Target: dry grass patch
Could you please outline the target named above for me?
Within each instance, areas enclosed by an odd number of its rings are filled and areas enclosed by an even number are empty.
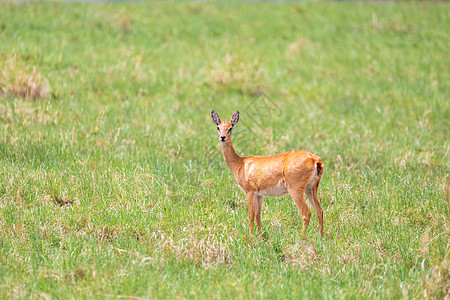
[[[252,61],[244,61],[237,57],[227,54],[223,61],[214,61],[205,71],[207,77],[205,83],[212,88],[219,91],[226,90],[233,90],[238,91],[246,95],[257,95],[263,87],[265,79],[265,71],[262,65],[261,60],[257,58]]]
[[[288,45],[287,52],[288,57],[293,58],[301,54],[304,48],[312,44],[313,43],[309,40],[305,38],[299,38],[299,39]]]
[[[299,241],[299,242],[288,247],[284,253],[285,262],[292,265],[303,269],[313,264],[317,257],[317,255],[314,246],[306,241]]]
[[[450,299],[450,263],[448,259],[450,252],[447,250],[445,257],[441,264],[432,266],[430,274],[426,275],[424,279],[425,288],[423,292],[423,298],[433,298]]]
[[[24,100],[27,98],[21,99],[18,98],[11,101],[0,103],[0,121],[11,123],[18,119],[20,120],[21,124],[28,126],[32,124],[43,124],[51,122],[57,125],[59,116],[58,110],[54,110],[50,102],[46,103],[39,103],[37,106],[32,104],[30,101]],[[2,94],[0,91],[0,95]]]
[[[378,19],[378,18],[377,14],[373,13],[372,14],[371,21],[369,26],[376,30],[389,30],[393,31],[397,33],[407,33],[410,31],[415,31],[417,30],[417,26],[411,25],[409,26],[401,23],[399,19],[394,19],[393,21],[381,22]]]
[[[17,70],[15,77],[8,89],[8,94],[13,96],[17,96],[23,98],[27,100],[34,100],[42,98],[48,98],[50,91],[49,85],[47,80],[36,70],[36,67],[33,67],[31,72],[27,72],[26,70],[22,69]]]
[[[10,56],[12,57],[6,57],[3,64],[0,63],[0,94],[12,97],[17,97],[28,100],[44,99],[50,97],[50,87],[47,79],[39,72],[35,66],[29,66],[25,67],[23,62],[15,55]]]
[[[204,228],[197,226],[191,226],[185,228],[186,235],[178,240],[175,240],[173,237],[162,231],[157,231],[152,234],[152,238],[154,242],[153,250],[162,250],[163,256],[174,256],[178,259],[184,259],[200,265],[206,268],[221,264],[230,265],[232,264],[231,254],[227,244],[219,240],[217,234],[215,235],[213,230],[209,228]]]

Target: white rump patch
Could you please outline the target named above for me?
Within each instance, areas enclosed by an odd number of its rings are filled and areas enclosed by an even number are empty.
[[[310,181],[309,179],[308,183],[306,187],[306,191],[305,191],[308,195],[308,191],[312,189],[315,185],[316,184],[319,177],[317,169],[317,163],[315,166],[315,170],[311,176]]]

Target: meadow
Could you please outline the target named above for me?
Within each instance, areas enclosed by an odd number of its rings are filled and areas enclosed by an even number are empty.
[[[450,5],[446,3],[325,3],[169,2],[95,3],[30,2],[17,4],[0,2],[0,299],[37,298],[63,298],[302,299],[450,298],[450,235],[448,194],[450,109],[449,92]],[[306,236],[301,235],[302,216],[289,196],[265,199],[262,216],[263,234],[249,236],[246,199],[224,162],[210,110],[214,109],[226,120],[238,109],[242,114],[233,134],[233,145],[241,156],[277,154],[301,148],[320,156],[325,166],[318,197],[324,210],[325,234],[322,239],[314,211]]]

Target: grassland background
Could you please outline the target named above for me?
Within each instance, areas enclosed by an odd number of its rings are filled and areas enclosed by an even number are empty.
[[[446,187],[449,164],[449,4],[428,3],[139,3],[101,4],[57,3],[0,4],[0,298],[138,297],[213,298],[413,298],[450,296],[449,227]],[[306,239],[301,237],[301,217],[290,197],[266,198],[263,213],[263,237],[249,237],[245,198],[224,163],[210,114],[212,108],[227,120],[238,108],[242,115],[233,137],[239,155],[268,155],[304,148],[322,157],[326,168],[318,194],[325,212],[325,238],[321,238],[314,212]],[[22,92],[32,82],[41,100]],[[271,99],[256,96],[263,90]]]

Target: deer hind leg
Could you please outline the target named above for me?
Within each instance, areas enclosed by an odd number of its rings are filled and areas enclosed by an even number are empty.
[[[249,229],[251,235],[253,232],[254,223],[255,215],[255,197],[254,192],[249,192],[245,195],[247,196],[247,201],[249,220]]]
[[[303,223],[302,232],[303,236],[305,234],[308,227],[310,221],[311,213],[303,197],[304,191],[303,189],[297,189],[295,190],[288,190],[291,196],[301,213],[303,218]]]
[[[256,222],[258,230],[258,232],[261,232],[261,216],[262,212],[263,196],[256,196],[256,195],[254,196],[255,204],[254,202],[255,208]]]
[[[318,207],[319,213],[317,213],[318,215],[320,225],[321,235],[322,236],[324,235],[323,230],[324,232],[323,215],[323,210],[318,199],[318,195],[317,197],[320,180],[321,179],[319,179],[316,184],[315,189],[314,187],[313,194],[314,200],[316,204]]]
[[[308,184],[306,188],[305,193],[309,201],[313,207],[315,211],[319,221],[320,227],[320,232],[322,237],[323,235],[323,210],[319,202],[317,197],[317,193],[318,187],[320,180],[318,180],[317,183],[312,184]]]

